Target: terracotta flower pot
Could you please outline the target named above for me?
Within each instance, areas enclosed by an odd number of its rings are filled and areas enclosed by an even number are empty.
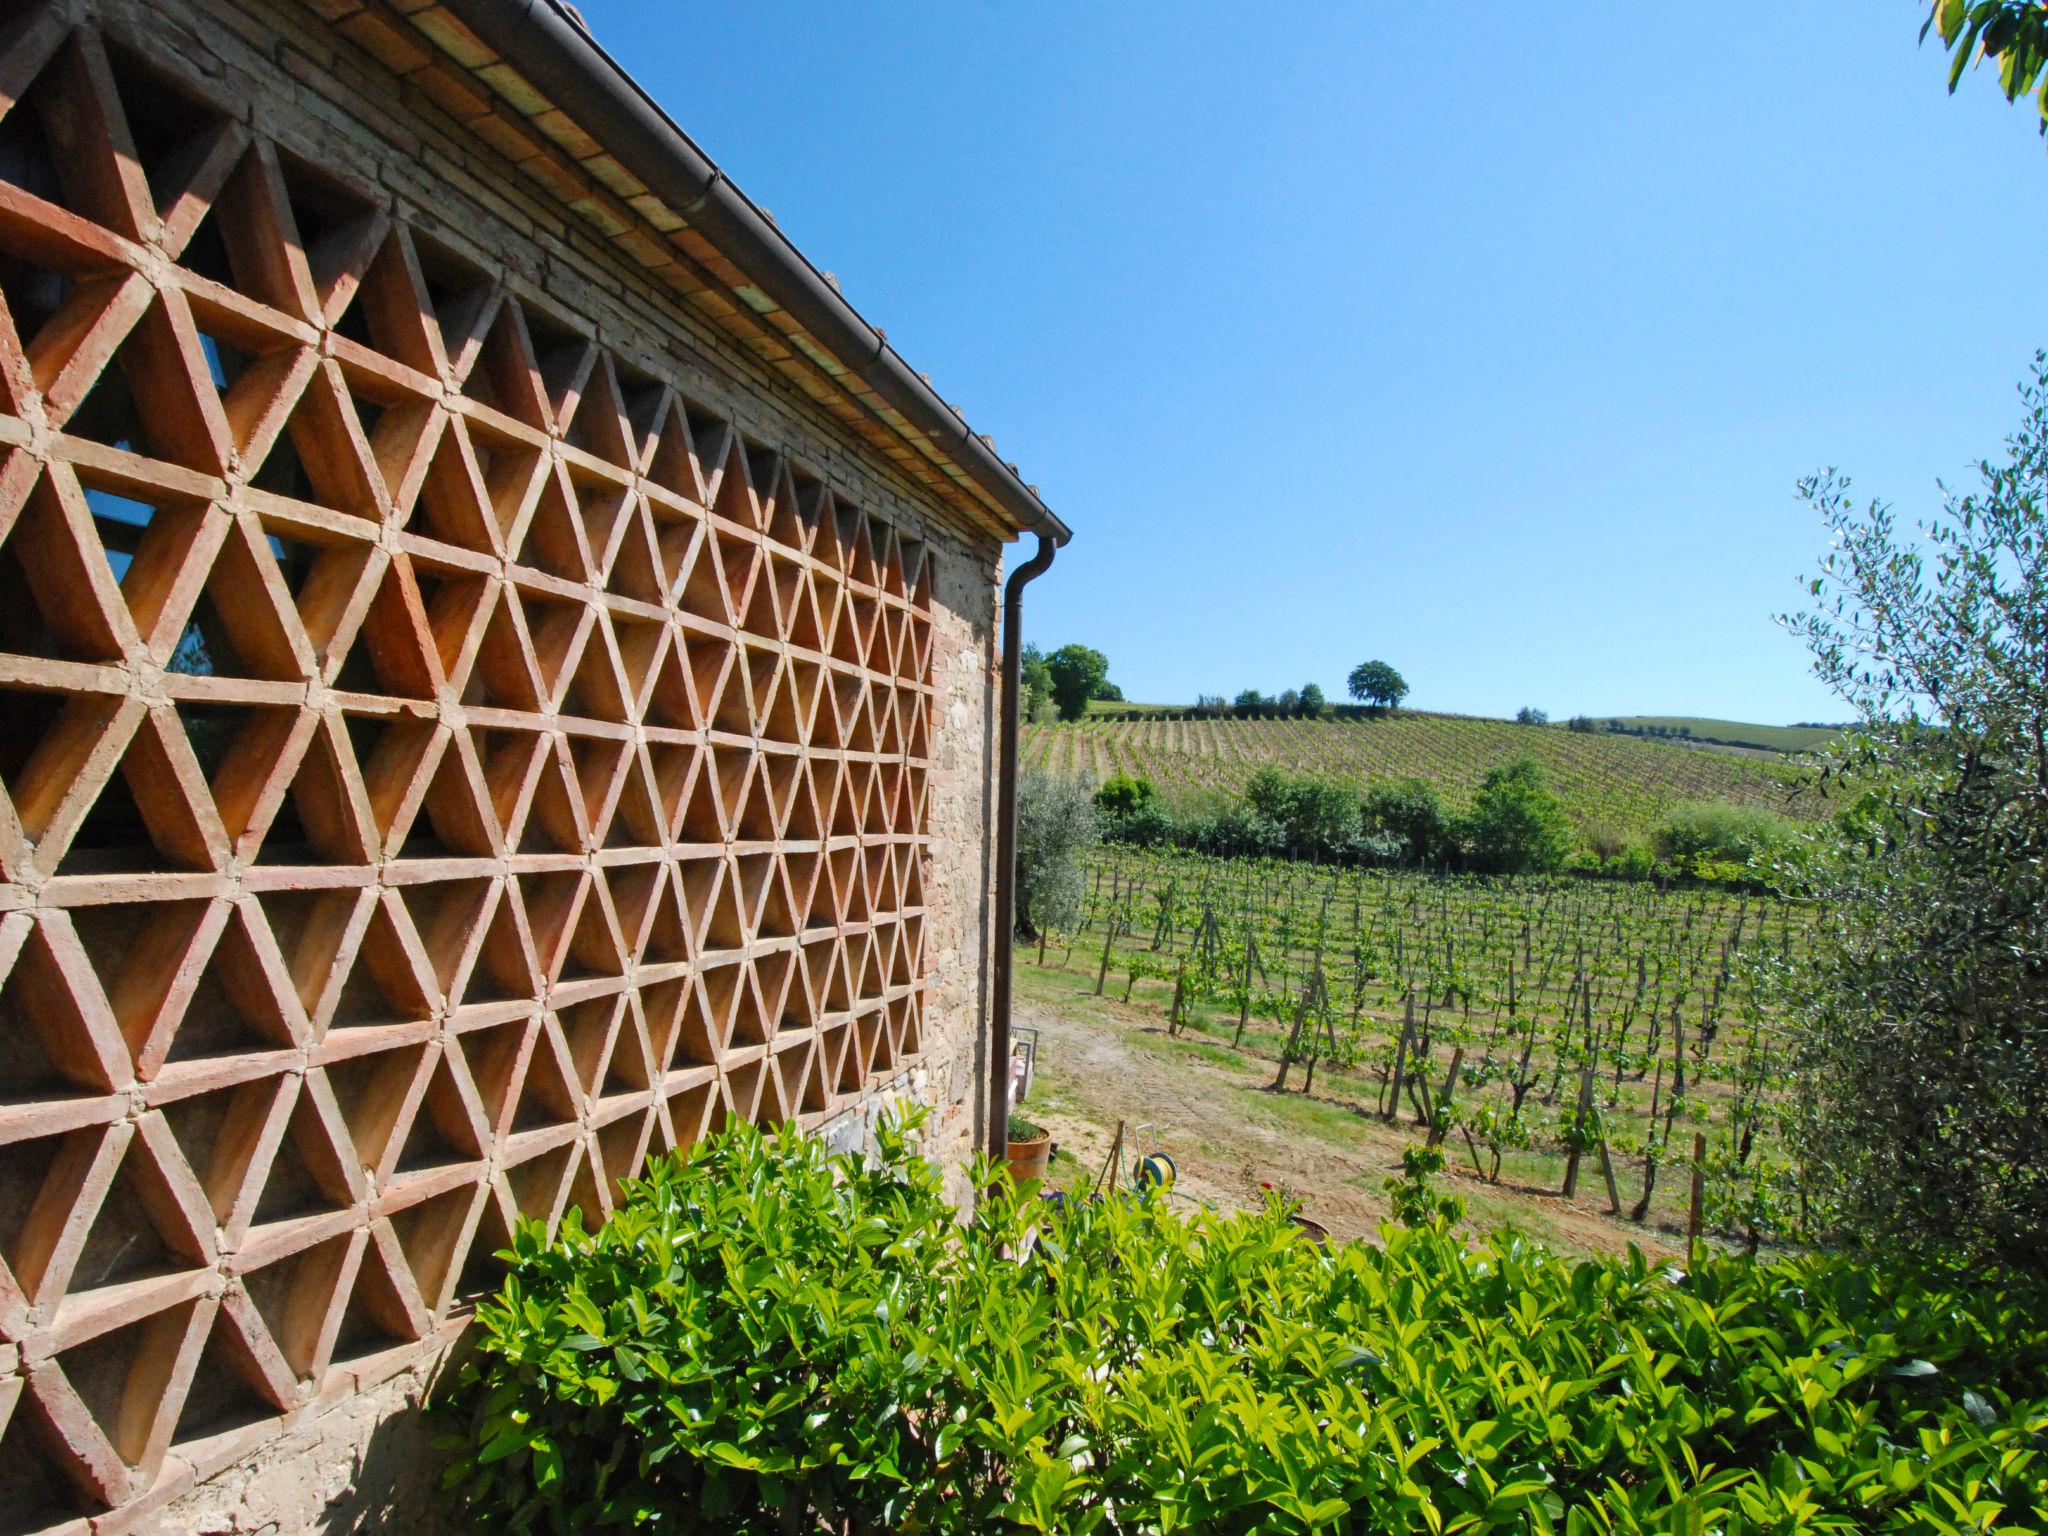
[[[1048,1170],[1051,1142],[1049,1133],[1034,1126],[1035,1136],[1028,1138],[1012,1137],[1008,1143],[1007,1158],[1007,1171],[1013,1184],[1021,1189],[1028,1180],[1044,1180]]]

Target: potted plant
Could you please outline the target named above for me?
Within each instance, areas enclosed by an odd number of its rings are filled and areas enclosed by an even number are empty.
[[[1043,1180],[1047,1175],[1052,1138],[1046,1130],[1013,1114],[1008,1121],[1007,1169],[1012,1183],[1020,1188],[1029,1180]]]

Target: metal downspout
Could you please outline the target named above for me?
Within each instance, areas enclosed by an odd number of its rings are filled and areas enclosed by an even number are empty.
[[[1035,554],[1011,573],[1006,583],[1003,609],[1002,708],[999,737],[999,775],[996,834],[997,871],[989,1058],[987,1155],[1000,1163],[1007,1155],[1010,1100],[1012,983],[1015,918],[1017,840],[1017,780],[1020,718],[1021,620],[1024,587],[1050,567],[1061,542],[1040,531]]]

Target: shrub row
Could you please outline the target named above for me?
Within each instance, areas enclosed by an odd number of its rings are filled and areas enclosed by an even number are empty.
[[[601,1232],[569,1219],[552,1245],[531,1225],[518,1232],[504,1291],[479,1309],[479,1343],[443,1413],[459,1418],[447,1483],[470,1516],[503,1530],[1206,1532],[2020,1532],[2048,1527],[2048,1334],[2040,1301],[1968,1275],[1887,1272],[1835,1257],[1764,1263],[1716,1257],[1683,1274],[1643,1258],[1572,1262],[1516,1240],[1467,1247],[1422,1203],[1416,1228],[1384,1228],[1382,1245],[1313,1246],[1277,1206],[1255,1216],[1181,1215],[1159,1201],[1046,1202],[996,1195],[962,1225],[904,1131],[887,1131],[880,1164],[832,1157],[814,1140],[737,1128],[651,1170]]]
[[[1769,859],[1792,841],[1789,822],[1764,810],[1707,802],[1673,807],[1646,846],[1596,825],[1575,830],[1535,762],[1520,757],[1488,773],[1470,810],[1452,808],[1425,781],[1405,779],[1374,783],[1363,794],[1348,784],[1263,767],[1252,775],[1241,798],[1216,810],[1178,816],[1161,803],[1149,778],[1116,775],[1095,792],[1102,840],[1148,847],[1176,847],[1213,856],[1303,859],[1344,865],[1403,866],[1504,874],[1564,871],[1615,879],[1684,878],[1731,884],[1761,884]]]

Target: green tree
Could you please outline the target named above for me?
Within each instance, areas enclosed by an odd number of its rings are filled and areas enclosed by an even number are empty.
[[[1530,758],[1520,757],[1487,772],[1463,829],[1469,860],[1478,872],[1511,874],[1552,871],[1562,867],[1573,849],[1571,826],[1560,800],[1549,788],[1540,767]]]
[[[1261,713],[1269,703],[1258,689],[1247,689],[1240,692],[1233,701],[1234,712],[1241,717],[1250,717]]]
[[[1081,916],[1084,889],[1083,860],[1098,839],[1095,807],[1088,785],[1081,779],[1029,771],[1019,776],[1016,889],[1016,924],[1019,935],[1035,939],[1041,927],[1059,930],[1072,926]]]
[[[1410,689],[1400,673],[1384,661],[1374,660],[1358,664],[1347,677],[1347,688],[1352,698],[1379,707],[1391,709],[1397,707]]]
[[[1107,677],[1109,663],[1103,653],[1081,644],[1068,644],[1055,651],[1047,660],[1053,698],[1062,720],[1075,721],[1084,717],[1097,688]]]
[[[1665,816],[1652,835],[1656,853],[1663,859],[1689,873],[1703,873],[1702,865],[1714,864],[1739,867],[1764,866],[1792,837],[1791,823],[1767,810],[1718,802],[1696,802],[1674,806]]]
[[[1132,776],[1119,773],[1106,781],[1095,791],[1094,802],[1098,812],[1109,817],[1127,816],[1152,806],[1156,799],[1156,787],[1147,775]]]
[[[1247,782],[1244,794],[1247,810],[1280,830],[1283,852],[1293,856],[1322,859],[1351,854],[1360,832],[1358,798],[1350,787],[1333,781],[1293,776],[1269,765],[1257,769]]]
[[[1969,65],[1979,60],[1996,61],[2000,85],[2009,102],[2034,93],[2038,96],[2041,132],[2048,136],[2048,7],[2039,0],[1932,0],[1929,17],[1920,30],[1923,43],[1932,30],[1951,55],[1948,89],[1953,95]]]
[[[1020,674],[1020,712],[1026,721],[1034,723],[1041,721],[1052,707],[1053,688],[1052,675],[1043,652],[1036,644],[1028,643],[1022,647]]]
[[[1326,699],[1323,691],[1315,682],[1309,682],[1302,687],[1298,696],[1300,713],[1303,718],[1314,719],[1319,718],[1326,707]]]
[[[1091,695],[1091,699],[1108,702],[1125,702],[1125,697],[1120,687],[1105,677],[1095,688]]]
[[[2021,389],[2024,417],[2001,462],[1979,463],[1980,488],[1963,495],[1944,487],[1940,512],[1906,534],[1885,504],[1853,505],[1847,481],[1831,472],[1802,482],[1800,495],[1823,516],[1833,547],[1810,586],[1814,606],[1786,622],[1811,650],[1817,675],[1857,712],[1860,722],[1831,753],[1824,779],[1847,805],[1841,839],[1815,837],[1805,859],[1788,859],[1784,872],[1816,908],[1810,944],[1782,964],[1779,993],[1799,1043],[1796,1142],[1810,1192],[1843,1228],[1892,1249],[2002,1261],[2021,1271],[2048,1272],[2048,510],[2048,354],[2036,353],[2032,380]]]
[[[1417,864],[1443,861],[1454,849],[1453,818],[1433,788],[1421,779],[1407,778],[1371,786],[1364,798],[1361,817],[1366,832],[1388,837],[1404,848],[1406,862]]]

